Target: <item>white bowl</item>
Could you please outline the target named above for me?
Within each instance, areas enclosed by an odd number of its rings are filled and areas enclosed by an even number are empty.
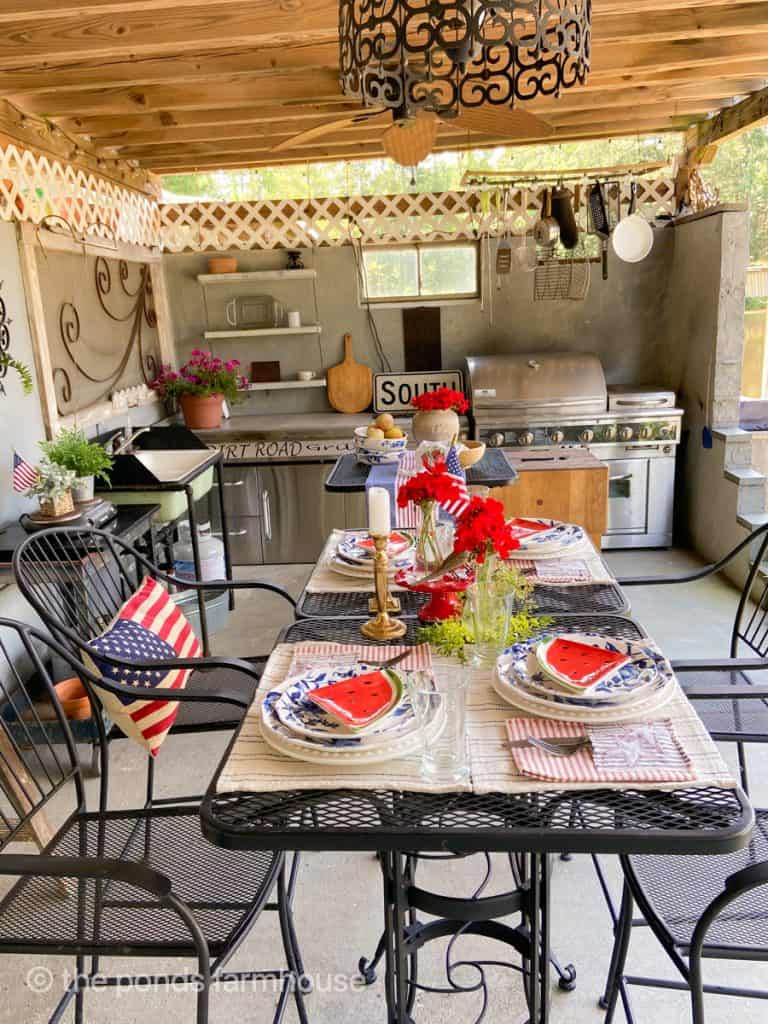
[[[371,438],[366,435],[367,428],[363,426],[355,429],[355,445],[358,452],[362,450],[374,454],[392,454],[396,453],[401,454],[407,446],[408,438],[405,436],[398,438]]]

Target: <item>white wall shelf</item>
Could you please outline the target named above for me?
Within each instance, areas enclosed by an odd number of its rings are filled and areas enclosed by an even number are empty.
[[[279,381],[250,383],[242,390],[247,391],[284,390],[291,389],[324,388],[326,385],[326,378],[320,378],[307,381]]]
[[[298,327],[286,327],[239,329],[216,331],[205,331],[204,336],[207,340],[277,336],[320,335],[322,328],[320,324],[309,324]]]
[[[237,272],[225,274],[205,274],[197,275],[197,281],[202,284],[223,284],[272,281],[307,280],[316,278],[316,269],[305,269],[303,270],[277,270],[242,272]]]

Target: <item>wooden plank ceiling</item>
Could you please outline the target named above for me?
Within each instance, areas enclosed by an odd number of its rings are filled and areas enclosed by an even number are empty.
[[[143,168],[160,173],[194,169],[253,166],[381,155],[381,124],[361,124],[274,154],[273,147],[296,133],[360,108],[340,95],[337,72],[337,0],[5,0],[0,9],[0,96],[27,116],[27,127],[43,118],[57,126],[52,133],[105,160],[134,161]],[[566,90],[560,99],[541,99],[525,105],[554,127],[548,142],[684,129],[765,86],[768,81],[768,2],[709,0],[692,5],[683,0],[593,0],[592,69],[587,86]],[[520,141],[508,137],[472,136],[457,126],[440,130],[437,150]]]

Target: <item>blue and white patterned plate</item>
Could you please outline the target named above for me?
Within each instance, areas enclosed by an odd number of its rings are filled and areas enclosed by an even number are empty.
[[[386,717],[363,729],[350,731],[307,697],[308,692],[355,675],[376,669],[376,664],[360,664],[356,667],[331,671],[322,669],[307,672],[287,680],[275,705],[275,712],[279,720],[295,734],[321,740],[334,739],[354,739],[359,740],[376,737],[392,737],[415,725],[415,717],[410,696],[404,692],[399,703]]]
[[[349,736],[314,738],[297,734],[281,722],[277,714],[276,705],[285,690],[295,685],[295,679],[289,679],[265,695],[261,705],[261,733],[265,742],[275,750],[297,759],[320,764],[369,764],[378,763],[415,753],[423,748],[424,743],[434,742],[443,730],[445,724],[443,704],[436,705],[423,723],[414,724],[413,728],[395,735],[361,736]]]
[[[519,554],[547,555],[556,554],[584,541],[585,533],[581,526],[546,518],[526,516],[517,518],[544,524],[549,528],[542,530],[520,539]]]
[[[568,639],[624,654],[632,659],[611,676],[603,680],[586,694],[575,695],[564,690],[542,670],[535,653],[536,646],[552,635],[542,634],[511,646],[497,660],[497,672],[500,682],[506,686],[519,689],[531,700],[538,703],[557,704],[579,708],[596,708],[625,706],[629,703],[641,702],[652,698],[675,680],[669,662],[650,642],[630,641],[587,633],[566,634]]]
[[[337,547],[337,554],[346,561],[368,566],[373,564],[375,549],[367,544],[370,539],[367,533],[353,533],[347,532],[342,538]],[[403,557],[415,548],[415,537],[411,534],[398,530],[391,536],[388,551],[389,557],[394,559]],[[399,542],[395,541],[395,537],[401,538]]]

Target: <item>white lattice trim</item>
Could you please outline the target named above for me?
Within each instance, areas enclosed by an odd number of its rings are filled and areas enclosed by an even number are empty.
[[[210,202],[160,205],[160,216],[163,247],[168,252],[250,249],[301,248],[344,245],[354,238],[367,244],[471,238],[484,234],[499,235],[506,231],[520,235],[531,229],[541,213],[542,189],[509,191],[505,201],[497,189],[378,196],[363,196],[224,203]],[[674,184],[670,177],[637,179],[638,205],[650,216],[674,212]],[[623,211],[628,201],[629,183],[621,183]],[[578,214],[584,217],[586,196],[582,188]]]
[[[151,196],[54,158],[8,143],[0,148],[0,219],[40,223],[44,218],[56,215],[64,218],[79,237],[97,237],[114,239],[148,247],[158,246],[160,239],[160,218],[158,204]]]

